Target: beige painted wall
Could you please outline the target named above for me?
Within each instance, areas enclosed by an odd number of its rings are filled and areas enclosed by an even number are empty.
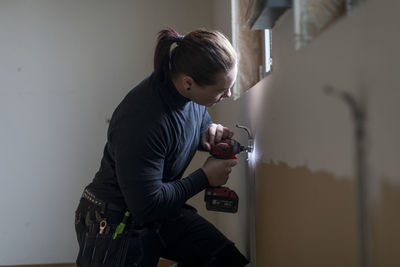
[[[250,126],[255,133],[256,139],[255,163],[256,185],[257,266],[356,266],[358,262],[357,215],[355,195],[354,125],[348,108],[343,101],[322,92],[326,84],[353,94],[359,101],[363,95],[366,99],[368,143],[367,148],[368,174],[371,182],[370,195],[373,201],[371,212],[373,216],[372,234],[373,238],[373,258],[377,266],[400,266],[400,233],[399,226],[400,144],[400,125],[398,121],[400,92],[397,88],[400,81],[398,73],[400,38],[398,12],[400,5],[396,0],[368,0],[348,16],[342,18],[300,51],[294,51],[293,10],[286,12],[277,23],[272,33],[273,72],[237,101],[228,100],[213,108],[215,119],[231,127],[237,122]],[[220,215],[217,222],[229,236],[236,236],[246,212],[241,210],[237,217]],[[246,202],[245,179],[241,170],[233,173],[230,180],[231,187],[240,191],[240,197]],[[240,240],[247,243],[248,236]]]

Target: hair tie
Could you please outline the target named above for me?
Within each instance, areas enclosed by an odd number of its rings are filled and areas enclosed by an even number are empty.
[[[180,44],[184,38],[184,36],[182,35],[180,35],[176,37],[176,40],[177,44]]]

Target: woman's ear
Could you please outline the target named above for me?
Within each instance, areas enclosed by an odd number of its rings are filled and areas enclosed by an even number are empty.
[[[183,88],[186,90],[191,90],[189,89],[193,86],[194,82],[193,79],[189,76],[188,75],[184,75],[183,78]]]

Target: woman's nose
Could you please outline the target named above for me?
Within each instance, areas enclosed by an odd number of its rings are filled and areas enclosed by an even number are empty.
[[[223,96],[229,98],[231,95],[231,89],[230,88],[225,91]]]

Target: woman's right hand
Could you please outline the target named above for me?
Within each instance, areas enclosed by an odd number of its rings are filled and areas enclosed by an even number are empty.
[[[208,179],[210,186],[214,187],[219,186],[225,185],[226,184],[233,167],[237,164],[237,160],[235,159],[217,159],[213,157],[210,156],[203,165],[202,169],[205,173]]]

